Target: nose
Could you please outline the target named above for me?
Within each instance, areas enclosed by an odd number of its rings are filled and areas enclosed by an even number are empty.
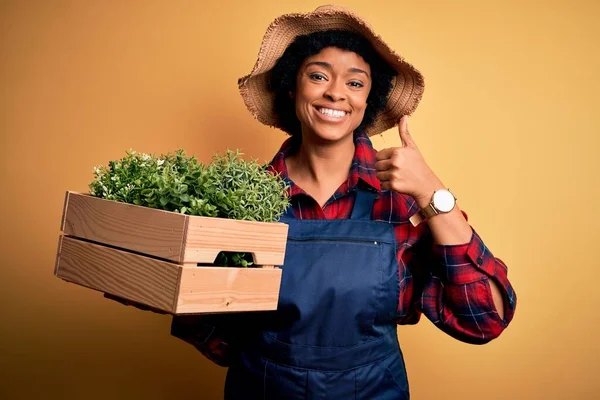
[[[330,83],[327,87],[324,93],[324,97],[333,102],[343,100],[345,99],[345,86],[343,81],[339,79],[331,80]]]

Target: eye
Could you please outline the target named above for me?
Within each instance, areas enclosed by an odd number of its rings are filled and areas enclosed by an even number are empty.
[[[365,85],[361,82],[357,81],[352,81],[348,83],[350,84],[349,85],[355,88],[363,88],[364,86]]]
[[[317,73],[313,73],[309,75],[309,77],[311,80],[320,81],[325,81],[328,79],[323,74]]]

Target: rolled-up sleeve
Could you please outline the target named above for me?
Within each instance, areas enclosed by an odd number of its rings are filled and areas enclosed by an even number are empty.
[[[236,340],[231,334],[231,329],[227,323],[227,316],[217,315],[175,315],[172,320],[171,327],[171,335],[192,345],[207,358],[214,363],[220,366],[225,367],[229,366],[238,355],[239,349],[235,347]]]
[[[433,245],[433,256],[430,277],[424,287],[420,301],[420,307],[423,314],[442,330],[452,336],[462,341],[475,344],[482,344],[498,337],[513,318],[516,306],[516,295],[508,279],[508,270],[503,261],[495,257],[474,230],[471,239],[468,243],[457,245]],[[503,301],[503,319],[494,305],[490,279],[495,282],[502,295]]]

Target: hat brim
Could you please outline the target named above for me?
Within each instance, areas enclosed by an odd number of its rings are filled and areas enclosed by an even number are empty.
[[[327,30],[345,30],[361,34],[370,42],[374,49],[398,74],[392,81],[392,88],[384,109],[378,113],[373,122],[366,128],[366,133],[370,136],[380,133],[395,126],[403,115],[411,115],[416,109],[423,95],[424,89],[424,79],[421,73],[393,50],[375,33],[368,23],[349,10],[336,6],[323,6],[310,13],[295,13],[282,15],[274,20],[267,29],[261,44],[257,60],[251,73],[237,80],[240,93],[247,108],[255,118],[265,125],[283,129],[274,110],[275,93],[269,89],[269,73],[289,45],[299,36]]]

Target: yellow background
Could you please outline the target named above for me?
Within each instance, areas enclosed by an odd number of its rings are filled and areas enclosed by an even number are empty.
[[[312,11],[319,3],[284,1],[107,1],[0,1],[0,209],[1,215],[0,398],[131,399],[219,399],[226,371],[205,360],[192,346],[169,336],[170,317],[144,312],[103,299],[101,294],[60,280],[52,275],[65,190],[86,191],[92,176],[92,167],[123,156],[126,149],[160,153],[182,148],[204,161],[227,148],[241,148],[248,157],[269,161],[285,136],[280,132],[260,125],[247,112],[237,91],[237,78],[251,71],[265,27],[280,13]],[[427,80],[424,99],[408,125],[432,168],[452,190],[491,250],[506,262],[520,302],[513,323],[498,340],[484,346],[472,346],[450,339],[424,318],[419,325],[399,328],[414,399],[589,399],[598,397],[599,274],[598,251],[598,140],[600,2],[577,0],[549,1],[362,1],[344,3],[371,23],[385,40],[422,71]],[[400,144],[395,129],[373,139],[377,148]]]

